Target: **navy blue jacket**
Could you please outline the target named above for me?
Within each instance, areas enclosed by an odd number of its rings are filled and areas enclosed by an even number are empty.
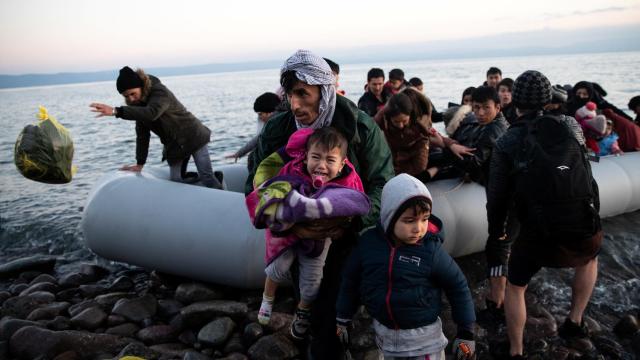
[[[418,244],[394,246],[393,241],[385,236],[382,226],[378,224],[376,228],[369,229],[361,236],[344,269],[341,287],[337,302],[337,318],[351,319],[361,300],[371,316],[387,327],[393,329],[408,329],[421,327],[433,323],[441,313],[441,296],[443,289],[451,305],[454,321],[460,326],[472,324],[475,320],[474,306],[465,276],[452,258],[442,248],[443,239],[439,230],[435,233],[429,232]],[[442,222],[432,214],[430,220],[438,229],[442,229]]]

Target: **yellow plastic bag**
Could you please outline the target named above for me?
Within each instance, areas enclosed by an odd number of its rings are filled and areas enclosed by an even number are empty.
[[[67,129],[47,113],[46,109],[40,105],[38,117],[40,121],[35,125],[27,125],[18,136],[14,150],[14,161],[19,172],[26,178],[40,182],[56,184],[71,182],[75,169],[72,164],[74,149],[73,142]]]

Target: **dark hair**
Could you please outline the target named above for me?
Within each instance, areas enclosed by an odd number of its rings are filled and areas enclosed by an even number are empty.
[[[257,97],[254,103],[253,108],[255,112],[262,112],[269,113],[274,112],[278,105],[280,104],[281,100],[275,93],[266,92],[261,95]]]
[[[636,107],[640,106],[640,94],[639,96],[635,96],[632,98],[630,100],[628,104],[629,109],[633,111],[634,111]]]
[[[280,81],[280,83],[282,87],[287,94],[291,92],[294,86],[300,81],[293,70],[288,70],[281,74]]]
[[[422,116],[427,115],[430,119],[432,111],[431,101],[423,94],[415,88],[410,87],[403,90],[402,92],[406,94],[411,100],[413,104],[412,111],[410,115],[410,121],[413,122],[421,118]]]
[[[347,140],[343,134],[336,129],[330,126],[317,129],[311,134],[307,140],[306,147],[307,152],[313,144],[318,144],[321,146],[327,151],[329,151],[335,148],[339,148],[343,158],[346,158],[347,154],[348,144]]]
[[[327,58],[323,58],[327,63],[331,69],[335,74],[339,74],[340,72],[340,68],[338,64],[331,60]]]
[[[410,79],[409,82],[411,85],[412,86],[417,87],[423,85],[423,81],[421,79],[417,77],[414,77]]]
[[[389,80],[399,80],[404,81],[404,73],[401,69],[397,69],[396,67],[396,69],[392,69],[389,73]]]
[[[490,67],[487,71],[486,76],[488,77],[489,75],[498,74],[502,76],[502,73],[500,69],[496,67]]]
[[[385,76],[384,72],[382,69],[378,68],[372,68],[368,71],[367,76],[367,82],[371,80],[373,78],[377,78],[382,77],[384,82]]]
[[[467,88],[463,91],[462,96],[461,104],[462,104],[465,96],[470,95],[476,90],[476,89],[477,88],[472,86]]]
[[[403,213],[408,209],[413,208],[414,212],[414,217],[421,213],[431,212],[432,208],[432,202],[427,198],[423,196],[417,196],[411,198],[407,200],[398,207],[395,212],[391,220],[387,229],[387,234],[388,236],[392,235],[394,230],[395,224]]]
[[[481,86],[475,89],[471,95],[472,101],[473,102],[483,103],[489,100],[493,100],[492,101],[497,104],[501,104],[496,89],[490,86]]]
[[[401,114],[412,116],[414,107],[413,102],[409,96],[403,91],[393,95],[386,104],[384,108],[384,115],[386,119],[391,119],[391,118]]]
[[[513,88],[514,80],[510,78],[503,78],[499,83],[497,88],[499,89],[501,85],[502,86],[507,87],[509,91],[510,92],[511,92]]]

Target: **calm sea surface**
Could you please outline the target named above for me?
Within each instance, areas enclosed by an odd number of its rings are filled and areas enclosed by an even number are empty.
[[[79,228],[83,206],[91,186],[104,174],[135,162],[135,138],[134,123],[109,117],[96,119],[87,106],[93,101],[116,105],[122,104],[122,98],[116,93],[115,80],[111,82],[0,90],[0,263],[4,254],[16,248],[45,248],[54,253],[84,250],[82,234]],[[386,72],[395,67],[402,68],[407,78],[418,76],[425,82],[425,91],[439,110],[445,109],[448,102],[459,102],[464,88],[481,84],[489,67],[498,66],[506,77],[516,78],[523,71],[533,68],[542,72],[555,84],[573,84],[581,80],[598,81],[608,92],[607,100],[625,110],[629,99],[640,94],[640,52],[541,56],[483,59],[448,60],[343,65],[339,85],[355,103],[362,94],[367,72],[371,67],[382,67]],[[254,98],[266,91],[275,91],[278,85],[278,69],[267,70],[161,78],[182,103],[214,132],[209,147],[214,165],[228,162],[223,157],[241,146],[255,134],[256,116],[252,109]],[[71,184],[47,185],[25,179],[18,173],[13,162],[13,149],[17,136],[24,126],[35,122],[39,104],[44,106],[71,132],[75,146],[74,163],[79,169]],[[640,300],[640,214],[636,212],[609,220],[606,224],[618,235],[607,237],[601,260],[602,274],[594,295],[594,302],[608,306],[614,311],[626,311],[639,307]],[[566,273],[544,272],[537,287],[559,306],[568,306]],[[148,162],[148,166],[161,166],[161,144],[153,135]]]

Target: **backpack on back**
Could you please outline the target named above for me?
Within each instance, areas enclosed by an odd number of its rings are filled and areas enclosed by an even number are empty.
[[[592,176],[590,164],[583,146],[578,142],[569,126],[562,120],[554,116],[544,115],[521,125],[527,127],[521,149],[515,158],[516,184],[516,200],[519,218],[522,224],[538,232],[542,239],[547,241],[556,239],[579,240],[589,238],[600,229],[598,187]]]

